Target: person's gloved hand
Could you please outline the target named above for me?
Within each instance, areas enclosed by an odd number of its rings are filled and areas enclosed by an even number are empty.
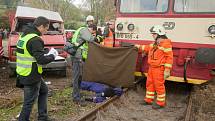
[[[98,43],[103,42],[104,37],[99,35],[98,34],[95,41]]]
[[[140,45],[136,44],[134,45],[138,50],[140,47]]]
[[[56,56],[58,56],[58,53],[56,49],[53,48],[52,47],[47,55],[53,54],[56,59]]]
[[[169,69],[165,69],[164,72],[164,80],[166,80],[170,75],[170,70]]]

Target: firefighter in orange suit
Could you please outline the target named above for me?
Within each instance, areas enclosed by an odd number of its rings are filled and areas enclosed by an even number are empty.
[[[148,54],[148,61],[149,67],[146,85],[146,95],[143,104],[145,105],[149,105],[153,104],[152,107],[152,108],[156,109],[163,108],[165,105],[165,99],[166,95],[165,90],[165,84],[164,86],[165,79],[169,77],[170,75],[170,71],[172,67],[173,61],[173,54],[171,40],[167,38],[163,27],[158,25],[151,27],[150,31],[155,41],[153,44],[147,45],[135,45],[135,46],[140,49],[138,50],[147,54]],[[157,95],[156,103],[153,103],[153,102],[155,95],[156,93]]]
[[[105,28],[103,35],[105,38],[103,41],[102,45],[106,47],[114,47],[114,35],[115,37],[114,33],[114,29],[115,25],[114,22],[115,24],[114,20],[110,20],[107,24],[108,26],[109,27]]]

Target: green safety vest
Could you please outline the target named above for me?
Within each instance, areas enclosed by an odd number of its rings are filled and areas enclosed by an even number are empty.
[[[33,62],[36,62],[35,58],[29,54],[29,53],[26,47],[27,46],[27,42],[32,38],[38,36],[37,34],[27,34],[26,36],[22,37],[20,36],[16,46],[18,48],[24,50],[24,53],[22,53],[16,52],[16,70],[17,74],[21,75],[22,76],[26,76],[30,75],[30,74],[32,70],[32,66]],[[42,66],[38,64],[37,63],[38,69],[38,73],[41,74],[42,74],[43,70],[42,71]]]
[[[76,30],[73,36],[72,41],[69,41],[72,43],[76,45],[80,45],[79,44],[77,41],[79,36],[80,31],[84,28],[87,28],[85,27],[81,27],[77,30]],[[80,48],[82,51],[82,55],[83,59],[87,59],[88,49],[88,43],[87,42],[83,44]]]

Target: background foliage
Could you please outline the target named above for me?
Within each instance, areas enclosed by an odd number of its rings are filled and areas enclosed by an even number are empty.
[[[64,21],[66,30],[67,29],[76,29],[82,25],[84,25],[86,16],[90,14],[94,16],[98,25],[104,25],[104,23],[110,19],[114,19],[115,17],[115,11],[114,0],[0,0],[0,25],[9,26],[7,18],[7,11],[11,11],[11,10],[15,11],[16,7],[16,6],[21,5],[38,8],[59,12]],[[81,1],[80,2],[79,6],[72,4],[77,1]]]

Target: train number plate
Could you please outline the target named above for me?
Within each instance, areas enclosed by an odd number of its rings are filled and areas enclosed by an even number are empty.
[[[116,38],[125,39],[138,39],[140,37],[136,34],[132,33],[116,33]]]

